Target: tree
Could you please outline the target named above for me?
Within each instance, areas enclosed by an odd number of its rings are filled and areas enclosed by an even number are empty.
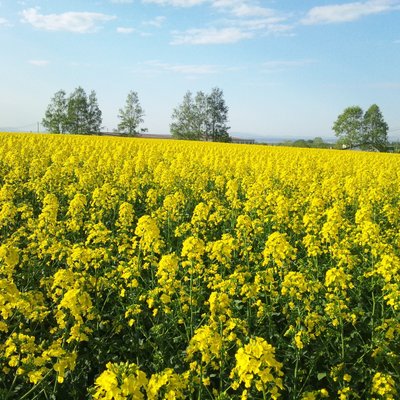
[[[102,120],[102,113],[98,106],[95,90],[91,92],[88,98],[86,93],[82,87],[78,87],[71,94],[68,99],[68,110],[67,114],[68,118],[68,132],[76,134],[92,134],[100,132]]]
[[[102,113],[98,105],[96,94],[93,89],[90,94],[88,99],[87,120],[87,132],[91,134],[98,133],[101,131],[102,117]]]
[[[86,93],[82,87],[77,87],[74,91],[69,97],[68,102],[68,128],[69,132],[76,134],[88,134],[88,126],[87,122],[88,118],[88,101]]]
[[[98,106],[95,90],[91,92],[88,98],[82,87],[78,87],[67,98],[64,90],[58,91],[53,97],[46,111],[45,116],[42,121],[43,126],[49,131],[55,133],[64,133],[91,134],[100,132],[102,120],[102,113]]]
[[[223,96],[223,91],[218,88],[213,88],[211,94],[207,98],[207,118],[207,131],[211,136],[212,141],[219,141],[225,142],[229,140],[229,136],[228,132],[227,132],[229,128],[226,124],[228,119],[227,117],[228,113],[228,108],[225,103]],[[206,136],[206,141],[208,138]]]
[[[201,91],[197,92],[194,98],[189,90],[184,96],[182,104],[173,110],[172,119],[173,121],[170,126],[171,133],[175,137],[182,139],[198,140],[229,141],[228,127],[226,126],[228,109],[225,104],[222,89],[214,88],[209,96]]]
[[[45,113],[45,116],[42,120],[42,124],[49,132],[56,133],[63,133],[67,132],[68,128],[67,111],[67,102],[66,93],[64,90],[60,90],[55,93],[50,102]]]
[[[196,140],[208,139],[207,131],[208,129],[208,115],[209,111],[208,106],[208,96],[202,91],[198,91],[195,96],[192,111],[193,116],[192,121],[193,129]]]
[[[345,109],[343,113],[339,115],[333,126],[336,136],[340,138],[342,143],[347,146],[352,147],[358,145],[362,142],[363,138],[363,113],[362,109],[358,106],[353,106]]]
[[[387,135],[388,131],[388,124],[384,121],[383,116],[379,108],[375,103],[365,112],[364,119],[364,142],[369,145],[374,147],[379,151],[386,151],[388,143],[388,139]]]
[[[173,111],[172,117],[173,121],[170,126],[171,134],[175,137],[179,139],[200,140],[199,131],[195,128],[198,123],[194,120],[196,119],[194,109],[195,111],[195,105],[191,91],[187,91],[184,96],[182,104],[177,107]]]
[[[388,142],[387,134],[388,130],[388,126],[384,120],[379,108],[375,103],[364,114],[362,109],[358,106],[348,107],[344,111],[333,125],[333,129],[338,137],[340,138],[338,142],[343,145],[349,147],[360,146],[363,148],[374,148],[379,151],[386,151]]]
[[[321,137],[315,137],[312,142],[312,147],[317,148],[326,148],[327,146],[327,145]]]
[[[126,103],[124,108],[119,110],[119,114],[118,116],[121,122],[118,125],[118,131],[124,134],[131,135],[137,135],[142,132],[146,131],[148,129],[143,128],[139,130],[139,125],[144,122],[144,111],[140,104],[137,92],[131,91],[127,95]]]

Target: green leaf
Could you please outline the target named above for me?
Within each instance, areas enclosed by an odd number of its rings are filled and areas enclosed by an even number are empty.
[[[327,372],[320,372],[322,373],[318,373],[317,378],[319,381],[325,378],[327,374],[325,373]]]

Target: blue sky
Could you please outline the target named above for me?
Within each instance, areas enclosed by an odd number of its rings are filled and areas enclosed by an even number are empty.
[[[364,109],[375,103],[379,105],[394,139],[400,138],[400,0],[370,0],[350,2],[335,0],[306,1],[250,0],[57,0],[0,0],[0,127],[35,131],[53,94],[61,89],[71,92],[80,85],[88,92],[95,89],[103,117],[103,126],[110,131],[118,125],[118,109],[123,107],[129,91],[135,90],[146,113],[144,126],[152,133],[168,133],[173,108],[179,105],[187,90],[208,92],[216,86],[222,89],[228,106],[231,134],[270,138],[333,137],[332,126],[338,115],[348,106],[359,105]]]

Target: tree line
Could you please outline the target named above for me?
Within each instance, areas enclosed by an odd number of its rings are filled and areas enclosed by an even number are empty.
[[[189,90],[184,96],[182,103],[173,110],[170,128],[172,136],[181,139],[213,141],[220,141],[225,142],[230,140],[227,123],[228,119],[228,108],[225,103],[222,90],[218,88],[213,88],[210,94],[200,91],[194,96]],[[82,87],[78,87],[69,95],[63,90],[57,91],[51,99],[42,122],[47,131],[55,133],[94,134],[102,132],[102,113],[99,108],[95,91],[92,90],[88,96]],[[145,113],[140,103],[137,92],[129,91],[124,107],[120,108],[118,114],[119,122],[116,132],[122,135],[136,136],[148,130],[140,126],[144,121]]]
[[[365,113],[360,106],[352,106],[348,107],[339,115],[334,123],[332,128],[338,138],[336,144],[331,144],[324,142],[322,138],[318,137],[308,140],[300,139],[278,143],[278,145],[283,146],[310,148],[325,148],[348,149],[359,148],[363,150],[373,150],[382,152],[389,151],[393,151],[397,144],[390,144],[388,140],[388,125],[385,121],[377,104],[372,104]]]
[[[199,90],[195,95],[190,91],[186,92],[181,103],[173,110],[171,118],[170,131],[173,137],[180,139],[226,142],[230,141],[228,121],[228,108],[225,102],[222,89],[214,87],[209,94]],[[82,87],[78,87],[68,97],[64,90],[60,90],[53,95],[41,124],[50,132],[58,133],[95,134],[101,132],[102,120],[102,113],[98,105],[96,93],[92,90],[88,96]],[[347,107],[338,117],[332,128],[338,138],[338,142],[335,147],[346,148],[359,147],[363,149],[374,149],[380,151],[386,151],[388,147],[388,127],[378,106],[373,103],[365,113],[359,106]],[[144,121],[145,113],[140,103],[137,92],[129,91],[124,107],[120,108],[118,114],[119,122],[116,132],[122,135],[136,136],[148,130],[140,126]],[[315,143],[302,141],[292,144],[301,147],[327,147],[321,138],[316,138]]]

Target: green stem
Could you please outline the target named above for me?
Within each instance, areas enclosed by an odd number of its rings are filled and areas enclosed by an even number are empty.
[[[223,370],[224,350],[224,346],[222,342],[220,357],[220,362],[219,381],[219,390],[220,394],[222,392],[223,384]],[[219,326],[220,334],[221,338],[223,338],[223,326],[221,321],[220,323],[220,328]]]
[[[190,273],[190,283],[189,294],[190,298],[189,303],[190,301],[190,337],[193,337],[193,299],[192,295],[193,287],[193,264],[192,262]]]
[[[200,369],[200,383],[199,387],[198,400],[202,400],[202,393],[203,377],[203,366],[201,362]]]
[[[296,399],[297,397],[297,379],[298,371],[299,359],[300,359],[299,355],[299,351],[297,348],[296,353],[296,357],[294,373],[294,378],[293,395],[293,399]]]
[[[371,326],[372,324],[371,331],[371,342],[373,345],[374,341],[374,336],[375,324],[375,320],[374,316],[375,316],[376,303],[374,291],[372,293],[372,304],[371,321]]]
[[[6,395],[5,399],[6,399],[11,395],[12,391],[14,388],[17,378],[17,374],[15,374],[11,386]]]
[[[36,384],[21,397],[20,396],[19,400],[22,400],[28,397],[31,393],[35,391],[36,389],[41,383],[52,371],[52,369],[51,368],[37,384]]]
[[[340,319],[341,337],[341,357],[342,363],[344,360],[345,353],[344,340],[344,336],[343,321],[341,317]]]

